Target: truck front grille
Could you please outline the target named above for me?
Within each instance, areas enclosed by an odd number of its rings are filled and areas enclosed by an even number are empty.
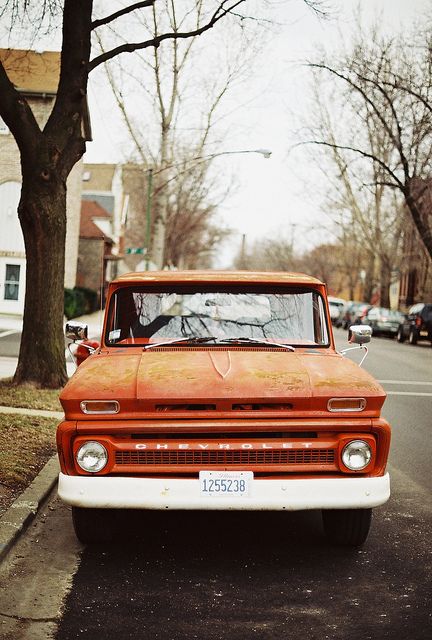
[[[204,468],[210,466],[249,466],[254,467],[262,465],[268,466],[279,465],[328,465],[333,467],[335,463],[335,449],[268,449],[264,450],[161,450],[115,451],[115,464],[119,466],[134,466],[149,467],[159,466],[187,466]]]

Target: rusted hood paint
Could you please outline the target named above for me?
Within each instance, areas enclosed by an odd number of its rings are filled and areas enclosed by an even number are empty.
[[[324,353],[319,350],[276,351],[244,348],[227,350],[207,349],[189,349],[182,347],[160,350],[117,349],[90,356],[78,369],[61,394],[62,404],[69,419],[85,419],[79,405],[82,400],[100,399],[119,400],[121,411],[112,419],[143,417],[156,406],[171,403],[215,403],[219,410],[226,411],[235,403],[283,402],[292,404],[294,414],[327,415],[327,399],[334,397],[365,397],[368,402],[362,416],[378,416],[385,397],[382,387],[363,369],[333,351]]]

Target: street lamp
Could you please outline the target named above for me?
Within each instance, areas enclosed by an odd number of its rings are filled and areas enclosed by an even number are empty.
[[[182,162],[163,167],[155,172],[152,167],[147,170],[147,193],[146,216],[146,270],[148,270],[149,266],[150,239],[151,233],[151,217],[153,176],[175,167],[198,161],[199,162],[204,162],[220,156],[242,154],[257,154],[262,155],[265,159],[269,159],[273,151],[263,148],[257,149],[234,150],[219,152],[205,156],[198,156]],[[170,182],[189,170],[186,167],[185,169],[166,181],[159,190],[164,187]]]

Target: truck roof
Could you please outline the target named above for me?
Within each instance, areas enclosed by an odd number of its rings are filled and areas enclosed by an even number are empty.
[[[161,271],[129,272],[118,277],[112,282],[116,284],[139,283],[143,284],[156,282],[167,283],[215,283],[228,284],[232,283],[263,284],[287,284],[304,286],[309,285],[316,286],[325,284],[316,278],[302,273],[286,272],[267,272],[245,271],[205,270],[177,270],[173,271],[165,270]]]

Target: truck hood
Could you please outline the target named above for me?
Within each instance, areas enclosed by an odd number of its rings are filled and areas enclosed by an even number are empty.
[[[148,417],[165,418],[190,416],[197,417],[204,411],[206,418],[236,413],[236,417],[245,417],[249,410],[257,417],[257,410],[263,416],[268,412],[288,412],[290,416],[329,416],[327,400],[334,397],[361,397],[367,400],[366,408],[359,414],[363,417],[378,416],[385,397],[385,391],[366,371],[334,351],[313,349],[299,349],[295,352],[257,348],[211,349],[201,348],[169,347],[162,349],[139,351],[128,349],[106,351],[92,355],[79,367],[62,392],[60,399],[68,419],[99,419],[99,416],[83,414],[79,403],[84,400],[118,400],[121,411],[108,419],[122,419]]]

